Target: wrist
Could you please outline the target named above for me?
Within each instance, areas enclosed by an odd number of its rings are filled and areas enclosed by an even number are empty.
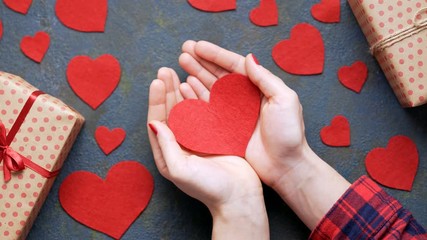
[[[212,215],[213,221],[212,239],[269,239],[269,228],[267,215],[262,191],[261,194],[240,199],[232,203],[226,203],[214,208],[210,207],[209,209]]]

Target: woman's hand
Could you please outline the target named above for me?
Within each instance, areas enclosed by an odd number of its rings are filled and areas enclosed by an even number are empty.
[[[244,159],[234,156],[200,156],[182,149],[177,143],[173,134],[166,124],[169,113],[174,105],[187,98],[199,98],[195,96],[182,96],[179,90],[180,84],[178,77],[173,69],[161,68],[158,72],[158,79],[154,80],[150,86],[148,118],[149,128],[149,137],[156,165],[163,176],[174,183],[181,190],[204,203],[209,209],[213,217],[214,224],[212,237],[220,239],[269,239],[268,221],[265,207],[261,182],[255,172]]]
[[[349,186],[348,182],[314,153],[308,145],[306,138],[301,104],[295,91],[286,86],[282,80],[263,67],[257,64],[252,54],[245,57],[227,50],[208,42],[202,41],[198,42],[188,41],[183,44],[183,52],[179,60],[181,65],[191,76],[187,78],[187,83],[181,85],[182,96],[192,97],[196,96],[209,102],[209,92],[216,80],[229,73],[239,73],[248,76],[253,83],[260,89],[263,94],[259,120],[247,147],[245,158],[255,170],[262,181],[277,191],[281,196],[300,217],[310,229],[313,229],[320,220]]]

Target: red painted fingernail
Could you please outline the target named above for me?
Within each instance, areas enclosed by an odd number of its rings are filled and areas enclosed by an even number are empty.
[[[257,65],[261,65],[260,64],[258,60],[254,54],[252,52],[252,57],[254,61]]]
[[[148,124],[150,128],[155,134],[156,136],[157,134],[157,130],[153,124],[150,123]]]

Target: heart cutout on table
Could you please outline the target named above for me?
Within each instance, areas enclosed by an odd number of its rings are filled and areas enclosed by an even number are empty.
[[[237,8],[236,0],[188,0],[188,3],[193,7],[199,10],[209,12],[220,12],[234,10]]]
[[[29,58],[36,62],[40,63],[44,57],[49,47],[50,43],[50,36],[45,32],[37,32],[34,37],[28,36],[24,36],[21,41],[20,46],[22,52]]]
[[[365,162],[367,172],[376,181],[383,185],[391,188],[409,191],[411,190],[416,174],[419,162],[419,158],[416,144],[409,138],[405,136],[399,135],[390,139],[386,148],[376,148],[370,151],[366,157]]]
[[[293,27],[290,34],[290,39],[282,40],[273,47],[272,56],[277,65],[285,71],[292,74],[301,75],[309,75],[320,74],[323,72],[324,64],[324,54],[325,56],[324,43],[320,31],[313,26],[307,23],[301,23]]]
[[[360,61],[356,61],[350,66],[344,66],[338,70],[338,78],[341,83],[347,88],[355,92],[360,93],[361,90],[367,79],[368,73],[368,68],[364,62]]]
[[[152,176],[148,170],[141,164],[135,161],[123,161],[114,165],[109,171],[105,180],[93,173],[85,171],[78,171],[71,174],[62,182],[59,191],[59,200],[64,210],[73,218],[80,223],[93,229],[104,233],[116,239],[120,239],[130,226],[147,206],[153,193],[154,185],[154,181]]]
[[[108,0],[57,0],[55,7],[55,11],[56,15],[61,22],[67,27],[78,31],[85,32],[104,32],[108,11]]]
[[[171,110],[168,123],[179,143],[186,148],[193,151],[203,153],[212,154],[245,156],[246,148],[256,126],[260,109],[260,93],[257,87],[245,76],[238,74],[229,74],[216,81],[212,88],[209,103],[199,100],[190,99],[182,101]]]
[[[321,0],[320,2],[312,6],[311,11],[311,13],[314,19],[321,22],[326,23],[336,23],[340,22],[340,11],[341,13],[340,4],[340,0]]]
[[[32,0],[3,0],[4,4],[9,8],[14,11],[26,15],[32,3]]]
[[[95,134],[95,139],[98,145],[105,154],[107,155],[109,154],[121,145],[125,139],[126,135],[126,133],[124,129],[120,128],[116,128],[112,130],[111,130],[104,126],[101,126],[96,129]]]
[[[252,9],[250,13],[250,19],[253,24],[264,27],[277,25],[279,20],[278,21],[279,16],[276,0],[261,0],[260,5],[256,8]]]
[[[323,143],[328,146],[337,147],[345,147],[350,146],[351,141],[350,126],[349,122],[346,117],[342,116],[343,115],[338,115],[333,118],[330,125],[325,127],[321,129],[320,136]]]
[[[73,91],[86,103],[94,109],[97,109],[113,92],[119,83],[120,80],[121,70],[119,61],[113,56],[108,54],[105,54],[94,60],[87,56],[76,56],[69,63],[66,71],[67,79]]]

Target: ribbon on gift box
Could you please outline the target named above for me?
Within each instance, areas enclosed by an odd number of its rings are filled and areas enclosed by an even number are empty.
[[[15,137],[24,121],[32,106],[36,100],[40,95],[45,93],[41,91],[34,91],[30,96],[24,105],[18,117],[7,135],[6,134],[6,128],[0,120],[0,165],[3,161],[3,170],[5,183],[11,180],[11,172],[18,172],[23,170],[27,167],[33,170],[42,176],[46,178],[50,178],[59,174],[59,170],[53,171],[52,172],[47,170],[28,159],[12,149],[10,145]]]

